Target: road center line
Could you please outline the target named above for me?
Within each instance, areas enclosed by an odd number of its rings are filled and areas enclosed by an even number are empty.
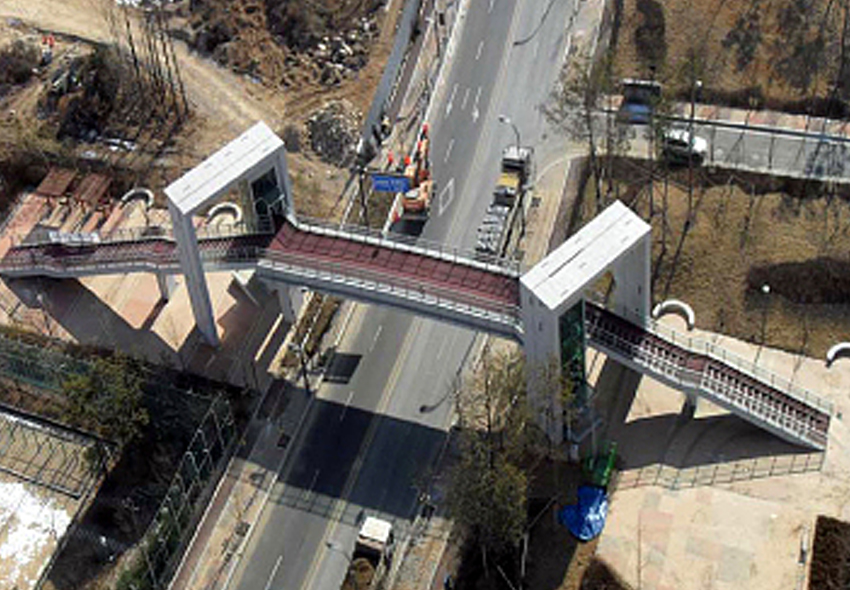
[[[469,96],[471,88],[467,87],[464,96],[461,106],[461,110],[464,110],[466,106]]]
[[[444,158],[444,163],[446,163],[450,157],[453,148],[454,142],[454,138],[451,138]]]
[[[481,56],[484,43],[483,39],[481,42],[480,40],[477,50],[475,60],[477,61],[479,60]]]
[[[264,590],[270,590],[274,579],[282,561],[283,555],[279,555],[273,568],[266,584]]]

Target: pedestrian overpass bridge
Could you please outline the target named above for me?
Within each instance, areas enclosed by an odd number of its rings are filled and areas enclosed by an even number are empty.
[[[184,274],[197,325],[212,344],[218,342],[204,275],[207,271],[253,269],[257,276],[287,292],[287,286],[300,286],[395,308],[513,339],[523,344],[528,363],[545,363],[553,357],[561,359],[562,370],[568,370],[564,354],[567,331],[579,329],[581,349],[588,343],[620,363],[682,391],[693,401],[699,395],[748,421],[791,442],[820,450],[826,447],[832,406],[809,392],[716,347],[665,328],[649,317],[649,227],[626,207],[617,201],[533,268],[522,274],[516,261],[482,257],[440,245],[389,237],[362,229],[297,218],[291,207],[291,194],[282,143],[264,124],[259,124],[166,189],[173,228],[152,233],[149,229],[116,233],[72,246],[58,242],[45,231],[34,231],[8,250],[0,263],[0,275],[7,277],[47,276],[61,278],[136,272],[154,272],[163,284],[168,275]],[[270,210],[279,212],[277,229],[261,222],[213,230],[195,228],[190,217],[199,207],[248,179],[255,199],[260,191]],[[587,288],[606,272],[612,272],[620,297],[608,308],[586,301]],[[557,442],[563,438],[563,425],[551,426],[551,416],[565,416],[556,398],[535,401],[547,405],[545,427]],[[276,191],[260,190],[273,169]]]

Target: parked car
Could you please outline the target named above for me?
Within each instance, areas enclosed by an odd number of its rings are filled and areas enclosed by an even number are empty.
[[[666,131],[662,138],[661,152],[663,157],[669,161],[674,162],[687,162],[690,160],[696,163],[702,163],[708,154],[708,142],[703,138],[697,136],[687,129],[678,129],[674,128]]]
[[[629,124],[647,124],[651,121],[652,109],[649,104],[630,102],[622,104],[617,115],[620,121]]]

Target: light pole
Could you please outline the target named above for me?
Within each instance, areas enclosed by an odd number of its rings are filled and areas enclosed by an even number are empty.
[[[763,316],[761,330],[761,344],[764,345],[766,340],[766,327],[768,314],[769,310],[770,298],[771,289],[769,284],[766,283],[762,285],[761,290],[765,298],[763,310]]]
[[[295,353],[299,358],[305,391],[308,396],[310,395],[310,389],[307,366],[302,346],[295,343],[290,342],[288,346],[289,350]]]
[[[518,150],[521,146],[520,132],[517,127],[507,115],[501,114],[498,117],[499,122],[510,125],[512,128],[516,137],[516,144]]]

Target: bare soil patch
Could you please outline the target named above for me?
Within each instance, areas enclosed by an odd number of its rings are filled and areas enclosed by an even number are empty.
[[[620,0],[613,38],[617,69],[622,76],[650,78],[652,65],[656,67],[655,78],[666,83],[675,97],[689,98],[692,78],[704,82],[703,100],[707,102],[802,112],[810,110],[836,117],[844,117],[850,94],[850,79],[847,67],[847,5],[826,0],[710,0],[700,2],[686,0]]]
[[[650,185],[646,163],[622,159],[616,166],[614,193],[646,219],[651,218],[653,229],[653,297],[656,302],[675,297],[693,306],[698,327],[812,357],[823,357],[830,346],[845,339],[850,327],[850,204],[847,190],[804,181],[779,179],[732,171],[697,169],[689,217],[688,169],[656,170],[657,180]],[[583,219],[589,219],[595,211],[594,193],[588,182],[583,203]]]
[[[328,161],[312,148],[306,122],[315,112],[344,99],[349,106],[344,118],[360,125],[363,112],[367,112],[391,48],[400,2],[387,12],[378,0],[325,0],[307,3],[293,0],[258,2],[254,0],[187,0],[165,4],[164,25],[175,38],[185,40],[194,50],[177,41],[174,54],[194,115],[183,125],[179,135],[172,135],[151,154],[155,162],[145,162],[136,179],[156,189],[164,186],[259,119],[267,121],[286,140],[290,153],[290,170],[296,189],[297,209],[311,216],[338,217],[343,213],[339,198],[349,174],[344,162]],[[22,38],[39,46],[43,31],[55,31],[54,67],[65,67],[67,56],[72,58],[91,53],[95,44],[117,42],[129,53],[125,32],[123,14],[112,0],[32,0],[15,0],[0,7],[0,50]],[[75,141],[56,142],[59,129],[55,120],[43,120],[40,109],[53,75],[53,69],[22,84],[8,85],[0,93],[0,143],[17,145],[35,138],[47,158],[54,158],[67,150],[95,152],[98,157],[109,156],[110,147]],[[61,114],[69,108],[68,100],[57,106]],[[138,19],[140,12],[130,9],[130,19]],[[298,21],[303,33],[295,35]]]
[[[826,516],[818,516],[816,526],[810,570],[809,590],[830,590],[836,588],[846,588],[850,582],[850,524]]]

